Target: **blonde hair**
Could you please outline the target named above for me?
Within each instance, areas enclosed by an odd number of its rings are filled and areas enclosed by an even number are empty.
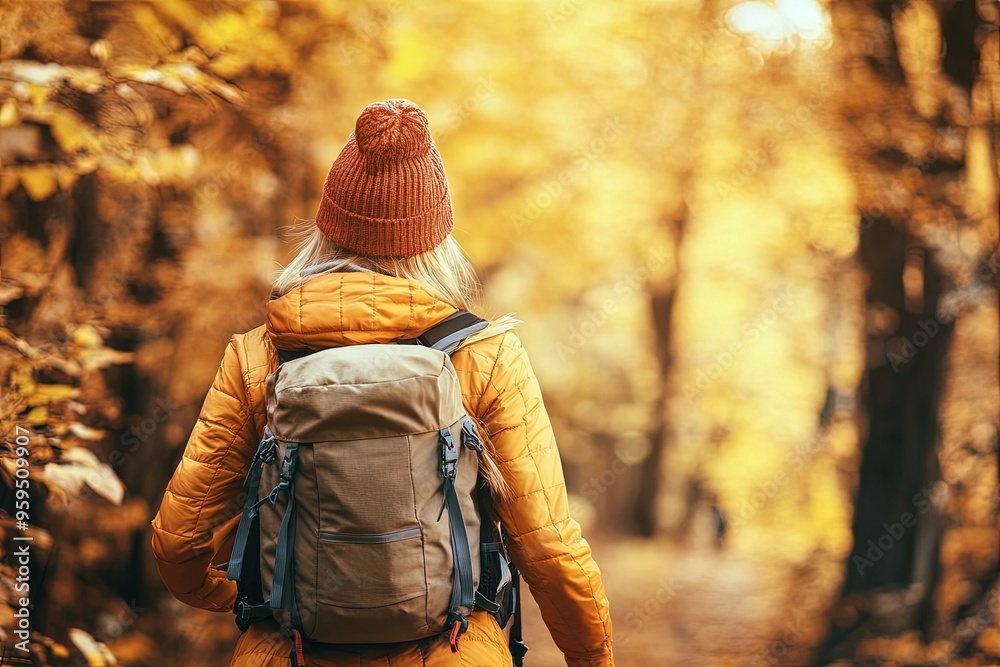
[[[312,221],[304,221],[302,228],[290,230],[292,238],[298,237],[295,257],[277,273],[273,285],[273,295],[282,296],[306,283],[314,277],[331,273],[354,271],[367,271],[416,281],[428,294],[459,309],[477,313],[482,313],[482,287],[473,267],[458,242],[449,234],[444,241],[430,251],[410,257],[381,259],[366,257],[340,247],[324,235]],[[495,499],[508,500],[512,494],[495,461],[496,453],[485,427],[478,423],[478,430],[485,444],[484,452],[479,458],[480,473],[487,482]],[[509,331],[521,323],[511,313],[491,320],[486,328],[463,341],[462,346]]]

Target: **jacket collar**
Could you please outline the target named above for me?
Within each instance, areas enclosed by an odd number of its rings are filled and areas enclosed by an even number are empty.
[[[317,276],[284,295],[268,302],[266,309],[266,332],[278,350],[315,350],[352,344],[375,343],[388,343],[399,339],[414,338],[456,311],[455,307],[429,294],[415,281],[368,272],[337,272]]]

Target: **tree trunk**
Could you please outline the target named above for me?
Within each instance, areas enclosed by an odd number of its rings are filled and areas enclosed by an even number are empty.
[[[656,533],[658,525],[657,501],[659,497],[662,474],[663,456],[669,433],[664,402],[666,397],[662,394],[657,404],[656,420],[650,435],[650,453],[640,472],[638,499],[635,515],[638,534],[650,538]],[[655,348],[658,354],[661,387],[667,386],[671,365],[670,331],[676,290],[676,280],[658,289],[652,289],[649,296],[651,316],[654,330]]]
[[[968,595],[954,593],[956,583],[980,576],[996,564],[996,550],[979,527],[967,509],[978,491],[954,467],[951,441],[969,442],[971,423],[955,417],[960,391],[955,387],[971,366],[953,342],[961,329],[964,345],[986,346],[980,350],[995,365],[988,348],[997,344],[989,328],[970,331],[969,325],[984,306],[975,296],[988,283],[969,278],[982,250],[967,252],[961,243],[974,232],[988,239],[995,211],[969,215],[970,206],[948,195],[969,188],[970,135],[977,125],[974,86],[982,84],[978,46],[991,43],[976,32],[986,25],[973,0],[932,3],[875,2],[864,0],[832,5],[834,36],[844,57],[842,67],[863,82],[855,100],[844,101],[844,119],[860,129],[860,145],[853,146],[860,185],[861,232],[858,257],[869,277],[866,299],[868,330],[867,372],[861,387],[865,436],[852,526],[855,543],[847,561],[842,597],[818,664],[853,655],[859,643],[873,636],[896,636],[908,629],[918,628],[926,640],[947,633]],[[905,146],[899,137],[923,135],[935,138],[921,147]],[[996,386],[986,373],[974,381],[992,383],[982,389],[995,396]],[[888,123],[896,127],[895,133],[869,132]],[[965,557],[948,556],[943,546],[951,538],[950,549]],[[984,450],[977,463],[996,464]],[[990,520],[996,530],[996,507]],[[990,156],[995,170],[995,145]]]

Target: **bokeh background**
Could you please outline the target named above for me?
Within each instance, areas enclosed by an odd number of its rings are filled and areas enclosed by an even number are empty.
[[[606,577],[621,665],[996,665],[1000,659],[998,556],[998,111],[1000,100],[999,4],[985,0],[692,0],[408,3],[366,2],[0,0],[0,264],[1,506],[0,623],[4,664],[226,665],[237,632],[231,617],[188,609],[167,596],[150,557],[148,527],[230,336],[262,324],[270,276],[289,255],[289,226],[313,216],[326,171],[367,103],[391,97],[409,97],[425,108],[451,180],[459,238],[481,272],[491,315],[516,312],[561,445],[572,505]],[[33,633],[31,659],[14,649],[15,426],[30,430]],[[532,667],[563,664],[534,608],[524,619]]]

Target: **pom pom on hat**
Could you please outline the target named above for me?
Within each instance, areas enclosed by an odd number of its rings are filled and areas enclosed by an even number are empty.
[[[379,159],[403,158],[408,159],[423,156],[431,149],[432,143],[428,120],[422,109],[405,99],[391,99],[385,102],[374,103],[365,108],[357,120],[354,132],[359,151],[364,155]]]

